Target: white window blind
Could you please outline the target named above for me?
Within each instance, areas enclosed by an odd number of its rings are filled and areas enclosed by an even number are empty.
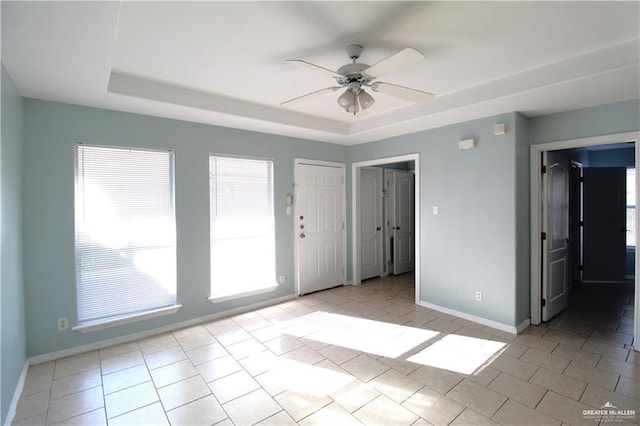
[[[76,149],[76,187],[75,240],[78,319],[80,324],[132,315],[174,305],[176,301],[176,239],[174,209],[173,152],[78,145]]]
[[[214,156],[210,156],[210,199],[211,263],[211,297],[216,298],[252,292],[275,286],[275,249],[272,162],[267,160],[246,159]]]

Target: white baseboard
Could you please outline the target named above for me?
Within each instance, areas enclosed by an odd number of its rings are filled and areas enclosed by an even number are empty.
[[[27,360],[27,365],[32,365],[50,361],[116,345],[147,338],[149,337],[206,322],[231,316],[296,299],[299,296],[293,295],[282,297],[213,314],[172,324],[165,326],[106,340],[53,352],[32,357]]]
[[[7,414],[4,425],[9,426],[13,423],[13,419],[14,419],[17,413],[17,408],[24,386],[29,366],[28,359],[24,365],[13,395],[10,405],[8,409]]]
[[[531,324],[530,319],[531,318],[528,318],[525,320],[516,327],[516,334],[520,334],[521,333]]]
[[[515,335],[523,331],[529,324],[529,318],[517,326],[513,326],[490,320],[463,312],[422,301],[420,301],[418,305],[425,307],[441,312],[458,317],[489,327]]]

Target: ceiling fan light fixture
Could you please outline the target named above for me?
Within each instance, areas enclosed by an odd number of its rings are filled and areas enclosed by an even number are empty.
[[[412,48],[406,48],[380,61],[372,66],[357,62],[363,49],[362,45],[349,45],[346,50],[352,62],[341,67],[336,72],[303,60],[291,60],[287,62],[302,64],[330,75],[336,80],[337,86],[329,87],[280,103],[286,105],[313,97],[317,95],[343,88],[347,89],[337,99],[337,104],[347,112],[355,115],[373,106],[375,102],[374,98],[363,89],[368,86],[375,92],[383,93],[415,103],[425,103],[431,100],[436,96],[430,93],[402,86],[377,81],[373,81],[382,75],[416,63],[424,59],[423,54]]]
[[[375,102],[375,99],[369,94],[363,90],[359,90],[361,91],[358,94],[358,100],[360,105],[363,110],[365,110],[372,106]]]
[[[351,89],[347,89],[337,100],[337,102],[346,112],[351,113],[355,115],[360,111],[360,106],[358,100],[358,96],[355,91]]]

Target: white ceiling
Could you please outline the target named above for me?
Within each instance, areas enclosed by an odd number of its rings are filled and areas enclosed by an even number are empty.
[[[233,2],[2,2],[2,61],[23,96],[179,119],[344,144],[360,143],[515,110],[531,116],[640,98],[640,2],[616,2]],[[359,61],[371,65],[405,47],[415,47],[427,57],[423,62],[384,76],[380,80],[437,94],[434,102],[421,106],[373,92],[377,103],[363,114],[353,118],[336,104],[339,91],[284,108],[278,105],[285,100],[336,84],[331,76],[284,62],[288,59],[302,59],[334,70],[350,61],[343,49],[354,42],[366,47]]]

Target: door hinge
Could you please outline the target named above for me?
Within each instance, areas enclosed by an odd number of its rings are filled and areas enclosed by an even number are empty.
[[[585,270],[584,269],[584,266],[583,265],[579,265],[578,269],[581,271]]]
[[[581,176],[579,179],[579,182],[584,183],[584,177]]]
[[[546,165],[542,165],[541,168],[541,173],[544,174],[547,172],[547,167]]]
[[[342,230],[346,229],[345,228],[345,224],[346,223],[342,222]]]
[[[541,301],[541,306],[544,307],[546,306],[546,299],[542,298]]]
[[[580,224],[578,225],[583,227],[584,225],[584,221],[580,221],[579,223]]]
[[[546,232],[541,232],[541,240],[543,240],[543,241],[547,239],[547,236]]]

